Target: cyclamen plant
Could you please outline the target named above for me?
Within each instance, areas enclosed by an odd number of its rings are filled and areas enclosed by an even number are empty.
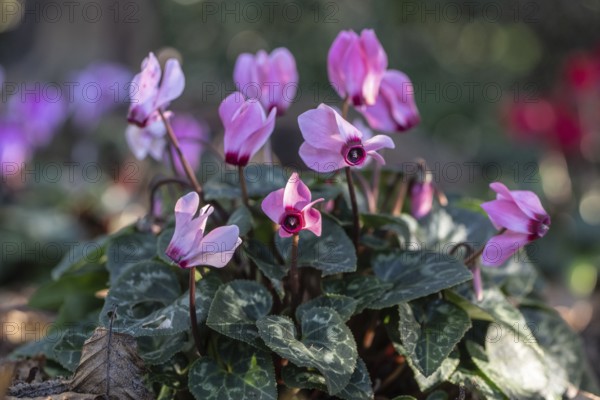
[[[183,93],[184,77],[178,60],[167,60],[163,71],[152,52],[133,81],[140,86],[129,111],[128,143],[138,159],[150,155],[161,162],[165,153],[173,155],[173,177],[153,186],[147,219],[97,242],[98,258],[93,262],[71,255],[52,272],[56,281],[79,279],[87,274],[99,274],[109,282],[102,309],[92,308],[89,314],[114,331],[136,337],[141,358],[147,365],[147,386],[160,399],[188,398],[225,400],[294,398],[313,399],[341,398],[346,400],[433,398],[558,398],[574,391],[594,391],[577,338],[555,311],[541,304],[537,273],[522,247],[546,235],[551,221],[534,192],[511,190],[498,181],[490,184],[498,198],[482,204],[478,212],[461,207],[460,202],[447,202],[421,159],[414,175],[398,169],[400,161],[382,151],[401,145],[401,137],[371,134],[361,120],[350,124],[351,105],[374,131],[399,132],[415,126],[420,119],[407,75],[388,69],[387,55],[372,29],[360,32],[344,31],[335,40],[327,56],[330,82],[341,98],[341,113],[324,103],[299,115],[297,128],[305,141],[298,151],[308,170],[289,173],[281,166],[254,164],[255,178],[245,179],[244,169],[269,140],[278,114],[290,111],[284,97],[253,98],[240,91],[225,97],[218,110],[224,130],[224,150],[218,168],[234,165],[239,168],[239,180],[223,175],[198,180],[198,171],[216,166],[205,160],[190,162],[181,147],[177,113],[166,108]],[[235,80],[240,85],[256,84],[258,96],[271,96],[269,89],[298,81],[295,61],[289,50],[280,48],[270,53],[242,54],[236,63]],[[58,343],[47,341],[43,343],[47,356],[69,371],[77,366],[76,348],[87,336],[82,320],[78,334],[65,334]],[[345,169],[345,186],[338,178],[338,170]],[[32,354],[26,347],[20,354]]]

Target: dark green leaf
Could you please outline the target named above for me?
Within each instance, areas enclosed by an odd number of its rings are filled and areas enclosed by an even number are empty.
[[[446,392],[440,390],[433,392],[427,396],[426,400],[448,400],[448,395]]]
[[[228,220],[226,225],[237,225],[239,229],[239,236],[243,236],[247,234],[252,228],[253,221],[251,212],[249,210],[246,206],[242,205],[235,210],[230,216]]]
[[[156,365],[164,363],[170,360],[173,356],[184,348],[188,336],[186,332],[182,332],[171,335],[137,337],[138,351],[140,356],[147,365]]]
[[[89,264],[96,264],[100,263],[104,254],[105,254],[106,246],[109,240],[108,237],[102,236],[94,240],[82,242],[76,242],[53,270],[51,274],[52,279],[57,280],[67,272],[74,272],[84,267]]]
[[[180,285],[176,274],[166,265],[160,262],[153,261],[139,263],[126,270],[108,293],[100,319],[106,327],[109,323],[109,313],[116,304],[116,316],[113,323],[113,327],[115,331],[136,336],[170,335],[190,329],[189,314],[189,292],[182,294]],[[196,284],[196,302],[197,318],[199,323],[206,320],[211,301],[219,285],[218,279],[210,274]]]
[[[311,232],[305,230],[301,231],[299,240],[298,253],[298,266],[309,266],[321,270],[323,276],[331,275],[344,272],[352,272],[356,270],[356,252],[352,242],[341,227],[332,220],[327,217],[323,216],[322,221],[322,235],[318,237]],[[292,238],[282,238],[276,233],[275,242],[278,250],[288,264],[290,259]]]
[[[256,240],[251,239],[244,244],[243,247],[248,258],[253,261],[263,274],[269,279],[280,298],[284,297],[283,279],[287,274],[289,270],[289,266],[284,266],[278,265],[274,258],[271,250],[261,242]]]
[[[467,330],[471,327],[471,322],[467,313],[459,307],[442,299],[437,299],[430,301],[421,301],[399,304],[399,330],[402,343],[413,363],[426,378],[431,375],[439,368],[455,346],[462,338]]]
[[[126,232],[114,238],[112,238],[107,247],[107,268],[110,274],[110,281],[111,285],[115,283],[124,271],[128,268],[140,262],[151,260],[157,253],[156,244],[157,240],[154,234],[134,231]]]
[[[300,305],[296,311],[296,319],[301,321],[303,313],[312,308],[317,307],[328,307],[334,309],[344,321],[349,320],[355,312],[358,301],[350,297],[333,294],[325,294]]]
[[[94,331],[94,326],[79,326],[76,328],[67,329],[61,332],[57,331],[50,333],[51,337],[54,337],[55,344],[50,355],[53,359],[57,361],[66,369],[73,372],[78,366],[80,361],[83,344]],[[58,334],[60,337],[57,341]]]
[[[29,299],[29,305],[32,307],[47,310],[58,310],[65,301],[66,297],[73,296],[87,296],[95,298],[96,292],[106,288],[108,275],[104,269],[94,271],[90,271],[84,274],[71,274],[66,276],[62,276],[59,280],[48,282],[39,287]]]
[[[317,370],[297,367],[293,364],[289,364],[282,369],[282,378],[288,387],[306,389],[315,389],[326,392],[327,390],[326,379]],[[371,380],[366,366],[363,360],[359,358],[354,372],[347,386],[340,392],[335,396],[345,400],[368,400],[373,399],[374,395]]]
[[[357,301],[355,313],[359,313],[368,307],[384,293],[391,289],[394,285],[390,283],[383,282],[379,279],[373,276],[367,276],[358,275],[350,276],[346,275],[341,279],[324,280],[322,283],[324,291],[330,294],[341,294],[353,298]]]
[[[469,392],[474,392],[480,394],[482,398],[494,400],[504,400],[505,397],[501,390],[496,387],[492,382],[479,371],[472,371],[458,368],[452,375],[449,380],[452,383],[459,386],[459,390],[463,393],[467,390]]]
[[[158,257],[167,264],[172,265],[173,261],[166,255],[166,250],[173,236],[174,232],[174,228],[167,228],[162,231],[157,238],[157,242],[156,246],[157,252]]]
[[[206,356],[199,359],[193,364],[189,372],[189,389],[197,400],[240,400],[244,399],[263,400],[277,400],[277,393],[275,375],[270,354],[238,341],[221,340],[218,345],[218,353],[219,363]]]
[[[265,348],[259,336],[255,321],[269,314],[272,306],[272,298],[267,289],[258,282],[241,280],[236,280],[220,287],[215,296],[208,315],[207,325],[214,330],[229,337],[246,342],[260,348]]]
[[[312,308],[302,314],[301,326],[302,332],[302,339],[298,340],[296,329],[293,322],[288,318],[281,316],[267,316],[258,321],[259,333],[265,344],[282,357],[286,358],[298,366],[318,369],[325,378],[329,393],[333,395],[343,390],[350,380],[355,368],[357,356],[357,351],[355,342],[351,332],[337,313],[329,308]]]
[[[431,213],[420,221],[422,227],[417,234],[418,239],[418,243],[423,243],[425,249],[433,250],[448,249],[461,242],[467,242],[476,249],[481,247],[489,237],[497,232],[487,217],[481,213],[451,206],[450,207],[434,209]]]
[[[383,293],[380,298],[372,303],[370,308],[381,309],[429,295],[466,281],[473,278],[470,272],[461,262],[448,255],[430,252],[396,252],[377,256],[373,262],[373,268],[376,276],[384,282],[393,284],[393,288]]]

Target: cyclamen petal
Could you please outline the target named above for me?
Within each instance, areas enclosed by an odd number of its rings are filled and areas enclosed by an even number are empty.
[[[321,232],[321,217],[319,211],[313,208],[316,203],[325,200],[321,198],[311,202],[311,194],[309,189],[300,179],[296,172],[289,179],[285,188],[272,192],[265,198],[261,204],[262,211],[275,223],[280,225],[278,232],[281,237],[288,237],[298,233],[302,230],[307,229],[320,236]]]
[[[363,135],[361,131],[344,119],[331,107],[322,104],[316,109],[307,111],[298,117],[299,126],[305,141],[300,147],[299,155],[308,167],[319,172],[331,172],[346,166],[353,167],[363,167],[369,157],[374,158],[383,165],[384,159],[374,151],[385,147],[393,148],[394,144],[392,140],[381,135],[366,139],[363,144]]]
[[[410,197],[411,215],[418,219],[422,218],[428,214],[432,209],[435,190],[432,182],[415,182],[410,189]]]
[[[527,191],[511,191],[504,185],[498,182],[494,182],[490,186],[497,194],[497,199],[481,205],[488,215],[493,224],[499,229],[505,229],[504,233],[491,238],[486,245],[482,259],[484,265],[495,266],[500,265],[523,246],[528,243],[544,236],[548,231],[551,221],[549,216],[543,208],[539,199],[534,193]]]
[[[220,227],[205,235],[206,221],[213,211],[213,207],[209,205],[204,206],[200,211],[199,216],[195,217],[196,211],[200,201],[199,196],[196,192],[192,192],[178,199],[175,208],[175,214],[176,224],[174,233],[165,253],[170,258],[182,268],[191,268],[196,266],[205,265],[220,268],[226,265],[230,260],[235,250],[241,243],[239,236],[239,228],[235,225]]]
[[[225,128],[224,139],[224,148],[227,163],[235,165],[244,166],[266,142],[273,131],[276,109],[272,110],[268,117],[266,115],[260,104],[253,100],[245,100],[241,93],[235,92],[224,99],[219,108],[219,113],[222,122]]]
[[[343,99],[349,99],[355,106],[370,105],[375,104],[383,75],[387,67],[387,56],[373,30],[364,29],[358,36],[354,31],[343,31],[338,34],[331,47],[328,54],[328,74],[331,85]]]

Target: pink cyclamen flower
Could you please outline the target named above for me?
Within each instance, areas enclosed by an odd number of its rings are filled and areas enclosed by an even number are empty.
[[[133,78],[130,93],[131,103],[128,114],[128,122],[136,125],[142,128],[160,119],[159,110],[163,112],[170,102],[180,96],[184,89],[185,83],[185,79],[179,63],[176,59],[170,59],[166,61],[164,73],[161,72],[160,64],[152,51],[143,61],[141,65],[142,71]]]
[[[410,80],[404,73],[394,70],[388,70],[385,73],[381,82],[377,99],[374,105],[360,108],[359,110],[367,120],[370,126],[374,129],[389,132],[401,132],[412,128],[420,122],[420,118],[418,110],[415,103],[413,86]]]
[[[484,250],[482,259],[484,265],[493,266],[499,266],[524,245],[544,236],[549,229],[551,221],[549,216],[543,208],[538,197],[532,191],[510,191],[503,183],[495,182],[489,186],[497,193],[497,199],[480,205],[487,213],[494,226],[498,229],[506,229],[502,234],[492,237],[487,243]]]
[[[173,237],[167,248],[165,254],[182,268],[190,268],[201,265],[222,268],[232,259],[235,249],[243,242],[239,237],[239,228],[235,225],[224,226],[216,228],[206,235],[205,229],[208,218],[214,209],[209,205],[204,206],[197,217],[195,217],[199,204],[199,195],[195,192],[190,192],[178,200],[175,207],[175,215],[176,223]]]
[[[322,103],[318,108],[307,111],[298,117],[298,122],[305,142],[300,146],[299,155],[308,167],[319,172],[330,172],[347,166],[354,167],[363,166],[369,155],[382,164],[386,161],[375,151],[385,148],[394,148],[394,144],[391,138],[385,135],[376,135],[364,141],[362,132],[343,118],[332,108]]]
[[[296,94],[298,83],[298,74],[295,59],[289,50],[285,48],[276,48],[269,55],[262,49],[254,55],[249,53],[243,53],[238,56],[234,70],[234,80],[238,88],[246,97],[259,100],[268,113],[276,106],[278,115],[282,115],[288,109]]]
[[[273,131],[275,122],[276,108],[272,109],[267,116],[261,105],[255,100],[245,100],[241,93],[235,92],[224,99],[219,108],[219,114],[222,122],[225,128],[224,137],[224,146],[226,162],[230,164],[241,166],[245,166],[251,158],[266,142]]]
[[[361,32],[360,36],[350,30],[340,32],[334,41],[328,53],[328,74],[330,82],[333,87],[341,97],[350,101],[356,106],[375,104],[381,82],[388,63],[387,56],[373,30],[366,29]]]
[[[410,197],[411,215],[418,219],[425,217],[432,210],[435,189],[430,179],[425,181],[416,181],[411,185],[410,192]]]
[[[298,233],[302,230],[306,229],[312,232],[317,236],[321,236],[321,215],[319,211],[313,208],[314,204],[323,201],[323,197],[311,202],[311,193],[308,187],[302,182],[297,173],[293,173],[289,179],[285,187],[270,193],[263,201],[261,205],[263,212],[274,222],[280,225],[279,234],[282,237],[288,237]]]

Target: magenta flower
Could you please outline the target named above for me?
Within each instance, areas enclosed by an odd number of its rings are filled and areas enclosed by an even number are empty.
[[[498,229],[506,230],[499,235],[492,237],[487,243],[484,250],[482,259],[484,265],[493,266],[499,266],[524,245],[544,236],[549,229],[551,219],[543,208],[539,199],[532,191],[509,191],[506,186],[498,182],[494,182],[490,186],[497,194],[497,199],[480,205],[487,213],[494,226]]]
[[[245,166],[253,155],[264,145],[269,138],[274,128],[276,112],[276,108],[272,109],[267,116],[261,105],[255,100],[245,100],[241,93],[235,92],[224,99],[219,108],[219,114],[222,122],[225,128],[224,139],[225,158],[227,163],[240,166]]]
[[[369,156],[382,164],[386,162],[376,151],[385,148],[394,148],[394,144],[391,138],[385,135],[376,135],[364,141],[361,131],[344,119],[332,108],[322,103],[318,108],[307,111],[298,117],[298,122],[305,142],[300,146],[299,155],[309,168],[319,172],[330,172],[347,166],[352,167],[358,167],[363,165]]]
[[[143,61],[141,65],[142,71],[133,78],[130,93],[131,104],[129,110],[128,117],[128,122],[136,125],[142,128],[160,119],[158,111],[163,111],[169,104],[173,100],[180,96],[184,89],[185,83],[185,79],[179,63],[176,59],[168,59],[165,65],[164,75],[161,73],[161,69],[158,61],[152,52]]]
[[[284,188],[275,191],[266,196],[261,205],[263,212],[274,222],[280,225],[279,234],[282,237],[288,237],[298,233],[302,230],[306,229],[312,232],[317,236],[321,236],[321,215],[319,211],[313,208],[314,204],[325,200],[320,198],[311,202],[311,193],[308,187],[302,182],[297,173],[293,173]]]
[[[364,29],[359,36],[353,31],[349,30],[340,32],[334,41],[328,53],[328,74],[330,82],[333,87],[341,97],[350,101],[356,106],[375,104],[382,78],[387,67],[387,56],[373,30]]]
[[[6,121],[5,122],[3,117],[0,121],[0,176],[14,175],[24,167],[24,163],[30,160],[33,154],[33,146],[30,144],[20,128],[16,124]]]
[[[410,197],[411,215],[418,219],[422,218],[428,214],[432,208],[435,189],[430,179],[425,181],[416,181],[411,185],[410,192]]]
[[[381,82],[377,99],[374,105],[360,108],[359,110],[367,120],[370,126],[374,129],[389,132],[400,132],[405,131],[417,125],[420,121],[419,113],[415,103],[413,86],[410,80],[404,73],[394,70],[388,70],[385,73]]]
[[[177,200],[175,208],[175,215],[176,223],[173,237],[164,253],[182,268],[191,268],[197,266],[212,266],[218,268],[224,267],[232,258],[235,250],[242,242],[239,236],[239,228],[235,225],[224,226],[216,228],[206,234],[205,229],[208,218],[213,211],[213,207],[209,205],[204,206],[197,217],[195,217],[199,204],[199,195],[195,192],[191,192]]]
[[[238,88],[246,97],[259,100],[268,113],[276,106],[278,115],[282,115],[289,107],[296,94],[298,83],[298,74],[294,57],[287,48],[278,48],[268,54],[262,49],[255,55],[247,53],[240,54],[237,59],[234,70],[234,80]]]
[[[209,131],[208,127],[203,121],[199,121],[191,115],[187,114],[177,114],[171,120],[171,125],[184,156],[188,161],[194,171],[200,166],[200,159],[204,147],[204,143],[208,141],[209,137]],[[183,176],[186,173],[180,160],[176,153],[175,149],[171,149],[171,157],[179,174]]]

